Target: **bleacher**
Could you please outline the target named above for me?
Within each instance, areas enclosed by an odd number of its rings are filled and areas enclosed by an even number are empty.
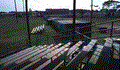
[[[86,45],[86,41],[79,41],[75,42],[61,43],[56,44],[44,45],[34,46],[21,51],[17,53],[11,55],[4,58],[0,59],[0,69],[3,70],[37,70],[71,70],[76,70],[74,69],[81,70],[79,69],[88,70],[95,70],[93,69],[102,70],[109,70],[113,69],[118,70],[119,68],[119,52],[120,44],[117,42],[111,40],[113,39],[109,38],[106,38],[105,41],[104,45],[100,45],[98,44],[96,39],[95,39],[90,40]],[[112,46],[113,44],[113,48]]]

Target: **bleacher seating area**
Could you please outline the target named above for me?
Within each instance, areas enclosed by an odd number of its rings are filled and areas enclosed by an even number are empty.
[[[112,41],[112,39],[110,38],[106,38],[105,41],[104,45],[100,45],[98,44],[96,39],[91,39],[87,44],[86,41],[79,41],[75,42],[61,43],[56,44],[44,45],[34,46],[26,49],[19,52],[6,57],[1,59],[0,62],[0,69],[3,70],[82,70],[80,69],[87,70],[95,70],[93,69],[100,70],[118,70],[119,68],[119,52],[120,44],[117,42]],[[113,48],[112,46],[113,44]]]

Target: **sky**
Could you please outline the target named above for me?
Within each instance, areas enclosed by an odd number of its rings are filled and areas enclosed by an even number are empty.
[[[50,8],[55,9],[59,9],[57,8],[62,9],[63,9],[63,8],[72,10],[73,8],[73,0],[28,0],[28,8],[31,8],[33,12],[34,11],[36,10],[41,11],[46,11],[44,10]],[[14,0],[0,0],[0,11],[4,12],[15,11]],[[91,6],[91,0],[76,0],[76,9],[85,9],[90,10],[91,9],[90,4]],[[93,0],[93,5],[99,5],[99,7],[93,7],[94,10],[98,9],[98,10],[102,9],[102,3],[106,2],[104,1],[109,1],[107,0]],[[23,0],[16,0],[17,6],[17,11],[23,11]],[[116,1],[120,1],[120,0],[114,0]],[[24,10],[25,12],[25,9]]]

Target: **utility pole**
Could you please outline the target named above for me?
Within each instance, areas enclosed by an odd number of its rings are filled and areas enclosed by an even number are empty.
[[[91,20],[90,21],[92,25],[93,12],[93,0],[91,0]]]
[[[24,11],[24,0],[22,0],[23,2],[23,13]]]
[[[73,33],[72,31],[73,34],[72,39],[73,37],[73,41],[75,41],[75,22],[76,14],[75,16],[76,11],[75,13],[76,7],[76,0],[73,0]]]
[[[91,0],[91,15],[90,22],[92,26],[92,22],[93,14],[93,0]],[[93,28],[91,27],[90,25],[91,29]],[[92,32],[91,33],[92,35]]]
[[[15,8],[16,14],[15,12],[16,15],[16,19],[18,23],[18,18],[17,14],[18,16],[17,11],[16,0],[14,0]]]
[[[29,47],[31,47],[30,34],[29,24],[29,20],[28,9],[28,3],[27,5],[28,1],[26,0],[25,0],[26,2],[25,1],[26,7],[26,15],[27,25],[28,35],[29,43]]]

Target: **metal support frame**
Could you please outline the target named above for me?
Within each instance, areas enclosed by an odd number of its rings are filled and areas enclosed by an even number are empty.
[[[29,20],[28,9],[28,3],[27,5],[28,1],[29,0],[25,0],[26,10],[26,18],[27,22],[26,20],[27,24],[28,35],[29,43],[29,47],[31,47],[30,34],[29,24]]]
[[[76,0],[73,0],[73,33],[72,31],[73,35],[73,38],[72,36],[73,40],[74,42],[75,36],[75,23],[76,13],[75,9],[76,11]]]

